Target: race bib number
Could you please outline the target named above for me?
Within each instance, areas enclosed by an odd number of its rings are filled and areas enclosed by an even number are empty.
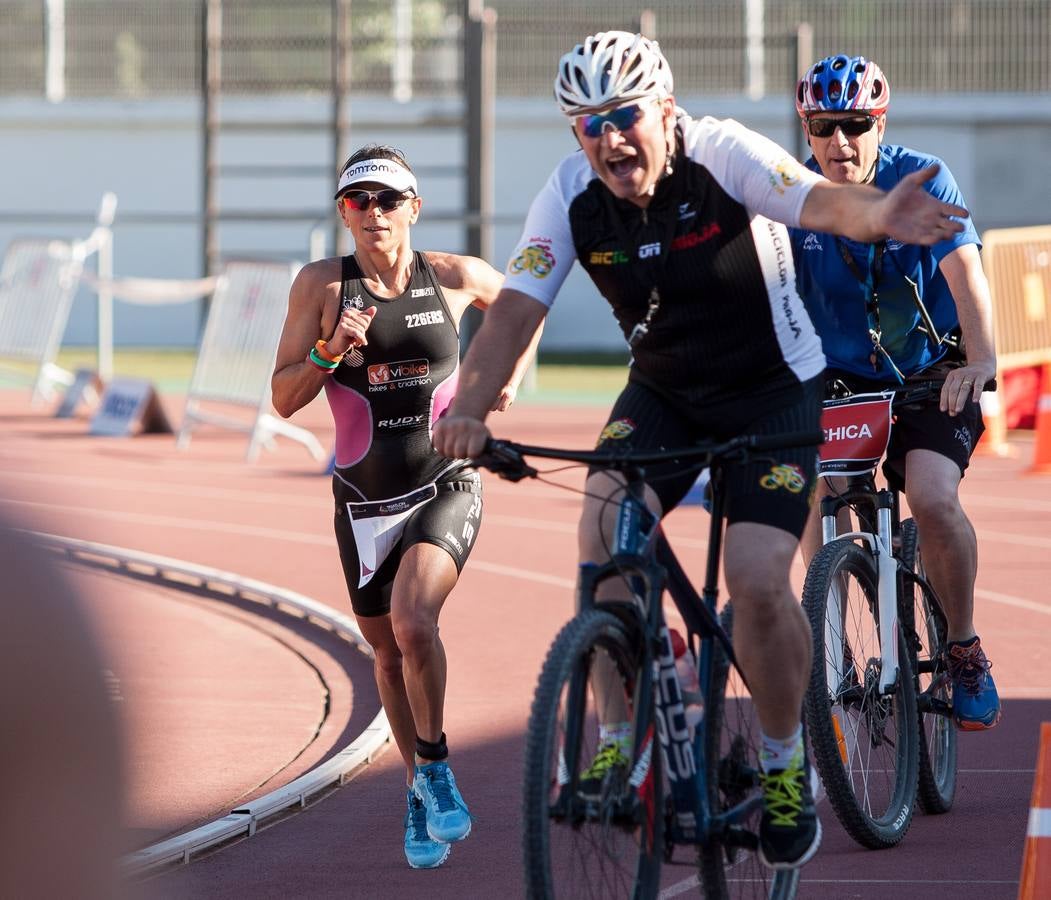
[[[358,588],[363,588],[367,584],[401,538],[408,518],[414,511],[433,499],[437,493],[437,485],[432,483],[402,496],[378,501],[345,503],[351,522],[360,565]]]
[[[847,398],[826,401],[822,413],[822,427],[826,441],[820,448],[819,475],[859,475],[874,471],[888,447],[891,425],[891,395],[875,393],[855,395]]]

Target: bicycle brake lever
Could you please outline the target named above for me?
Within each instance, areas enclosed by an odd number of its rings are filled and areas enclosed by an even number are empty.
[[[532,478],[538,476],[538,471],[533,467],[525,463],[521,454],[500,442],[490,441],[483,452],[473,460],[475,465],[487,469],[506,481],[517,482],[525,478]]]

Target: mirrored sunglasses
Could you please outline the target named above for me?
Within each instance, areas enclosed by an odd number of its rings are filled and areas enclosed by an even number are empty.
[[[807,126],[810,134],[815,137],[822,138],[827,138],[832,136],[837,127],[842,130],[843,134],[849,137],[857,137],[868,132],[876,122],[876,117],[868,115],[859,115],[843,118],[811,118],[807,120]]]
[[[412,197],[412,195],[390,189],[375,192],[360,190],[354,190],[348,191],[341,195],[340,199],[346,202],[354,211],[366,211],[375,200],[382,212],[390,212]]]
[[[608,130],[614,130],[620,132],[629,130],[635,126],[645,113],[644,107],[638,103],[620,107],[604,114],[593,114],[580,116],[577,120],[585,137],[594,138],[599,137]]]

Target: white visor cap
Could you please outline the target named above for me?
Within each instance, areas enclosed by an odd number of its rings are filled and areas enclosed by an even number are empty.
[[[410,191],[417,193],[417,182],[415,176],[410,171],[395,160],[384,158],[372,158],[358,161],[344,171],[340,177],[335,195],[337,199],[347,188],[360,183],[375,183],[403,193]]]

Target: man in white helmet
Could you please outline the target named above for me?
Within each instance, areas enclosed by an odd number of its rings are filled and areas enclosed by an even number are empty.
[[[497,304],[470,345],[455,403],[434,429],[434,446],[448,457],[477,456],[489,435],[484,420],[513,363],[549,309],[574,260],[579,260],[612,308],[634,357],[627,385],[615,404],[599,443],[644,451],[749,433],[818,432],[825,362],[819,341],[796,290],[787,224],[869,241],[888,237],[928,245],[959,231],[966,209],[937,201],[922,188],[935,169],[911,175],[889,194],[865,185],[837,185],[799,166],[788,152],[732,120],[692,119],[674,105],[672,70],[655,42],[627,32],[605,32],[589,37],[561,58],[554,93],[581,148],[560,162],[531,207]],[[775,464],[795,470],[793,479],[764,479],[771,462],[732,467],[726,472],[727,522],[724,562],[726,584],[735,606],[734,649],[751,686],[762,732],[765,810],[760,828],[760,857],[772,868],[794,868],[810,859],[821,842],[801,733],[800,711],[812,660],[809,627],[790,585],[789,570],[807,519],[817,447],[780,451]],[[578,529],[581,564],[605,562],[619,493],[619,476],[592,472]],[[671,511],[693,485],[694,472],[648,466],[647,502],[661,517]],[[631,735],[628,722],[606,722],[603,734],[615,751]]]

